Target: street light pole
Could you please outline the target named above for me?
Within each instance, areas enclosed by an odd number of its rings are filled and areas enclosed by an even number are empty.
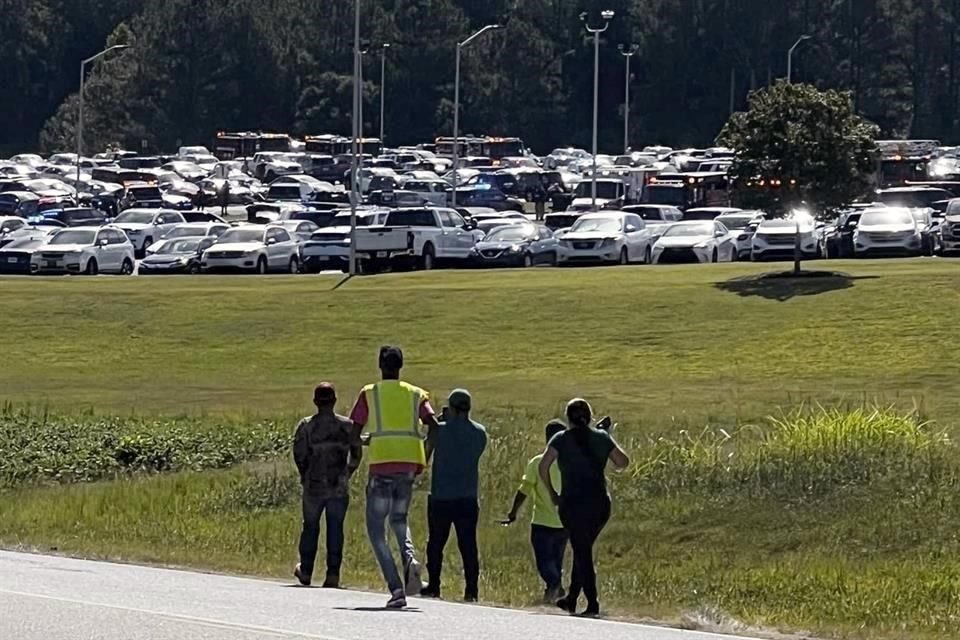
[[[801,43],[812,38],[812,36],[806,35],[801,35],[789,50],[787,58],[787,84],[792,84],[792,60],[794,52]]]
[[[359,121],[359,139],[358,143],[359,155],[359,167],[362,172],[363,165],[363,144],[365,131],[364,130],[363,81],[364,83],[363,68],[364,57],[368,52],[367,48],[359,50],[359,63],[358,67],[359,89],[358,107]]]
[[[95,55],[81,61],[80,68],[79,102],[77,128],[76,133],[77,155],[76,166],[77,192],[79,192],[79,186],[81,171],[81,159],[83,150],[84,100],[85,78],[85,69],[86,65],[104,56],[112,51],[129,48],[129,45],[124,44],[120,44],[109,47]]]
[[[632,44],[628,46],[621,44],[618,48],[621,53],[626,59],[625,79],[624,125],[624,154],[629,153],[629,136],[630,130],[629,126],[630,112],[630,79],[631,81],[630,71],[631,59],[639,50],[638,46]]]
[[[593,105],[592,150],[593,157],[592,162],[592,196],[591,207],[592,211],[597,211],[597,165],[598,143],[598,108],[599,86],[599,56],[600,34],[606,31],[615,14],[613,10],[605,10],[600,13],[603,20],[603,27],[591,27],[586,12],[580,14],[580,18],[588,32],[594,36],[594,82]]]
[[[381,45],[381,72],[380,95],[380,138],[381,146],[385,145],[385,95],[386,87],[385,83],[386,77],[386,57],[387,51],[391,46],[388,42]]]
[[[352,127],[352,152],[350,176],[350,208],[351,212],[350,231],[350,255],[349,276],[355,276],[358,271],[358,267],[356,247],[357,211],[359,195],[358,184],[359,158],[358,154],[359,120],[358,106],[360,102],[360,0],[355,1],[353,90]]]
[[[456,44],[455,79],[454,112],[453,169],[453,177],[452,206],[456,208],[457,200],[457,196],[459,165],[459,121],[461,52],[465,46],[488,31],[500,29],[502,25],[496,24],[491,24],[484,27],[463,41]]]

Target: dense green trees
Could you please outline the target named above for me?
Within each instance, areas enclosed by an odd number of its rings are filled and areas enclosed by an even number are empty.
[[[463,131],[520,134],[540,152],[560,144],[588,144],[592,103],[592,52],[577,15],[583,10],[615,9],[618,13],[604,39],[601,64],[601,146],[612,151],[620,148],[624,63],[615,45],[634,42],[642,48],[633,65],[633,130],[635,143],[705,144],[715,137],[732,110],[744,109],[749,91],[766,86],[785,74],[786,51],[800,33],[814,36],[794,56],[794,79],[824,88],[849,90],[858,113],[879,124],[886,136],[911,135],[954,141],[960,134],[960,0],[417,0],[362,0],[365,42],[373,48],[366,58],[366,131],[378,130],[379,43],[390,42],[388,84],[388,137],[392,143],[415,142],[451,131],[454,43],[485,23],[500,22],[506,26],[465,49],[463,72]],[[0,151],[12,151],[38,146],[60,149],[73,137],[79,60],[99,51],[110,37],[135,41],[135,48],[92,66],[87,89],[89,151],[115,140],[137,148],[144,139],[151,149],[173,147],[178,140],[208,142],[217,129],[258,128],[306,133],[348,131],[353,0],[0,0],[0,42],[4,42],[4,60],[0,68]]]
[[[850,94],[834,90],[820,91],[810,85],[777,81],[774,85],[751,93],[748,111],[734,113],[721,131],[717,143],[739,150],[730,172],[740,205],[760,209],[776,215],[783,214],[794,208],[813,203],[817,214],[829,214],[864,193],[876,168],[876,126],[855,115]]]

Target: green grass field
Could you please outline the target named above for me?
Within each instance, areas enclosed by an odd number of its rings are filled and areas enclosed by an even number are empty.
[[[0,402],[10,403],[0,422],[0,448],[12,453],[0,476],[0,544],[80,554],[285,577],[295,561],[297,490],[286,454],[270,460],[275,428],[309,412],[309,389],[322,378],[338,383],[344,412],[360,386],[376,378],[376,351],[381,343],[399,343],[407,353],[406,377],[440,396],[463,385],[475,392],[476,416],[494,436],[483,469],[483,595],[495,603],[529,606],[538,590],[523,526],[505,530],[494,523],[507,507],[526,459],[542,446],[541,426],[573,395],[583,395],[619,422],[617,436],[632,449],[636,464],[613,481],[616,514],[601,544],[602,592],[611,613],[698,626],[724,615],[750,626],[866,638],[953,638],[960,612],[960,503],[955,499],[960,460],[948,438],[960,422],[960,342],[953,337],[960,304],[960,263],[942,260],[824,263],[844,276],[797,281],[757,280],[754,276],[780,267],[742,264],[687,267],[432,273],[357,279],[335,289],[338,278],[0,279],[0,312],[8,321],[0,378]],[[350,520],[346,579],[353,585],[381,588],[362,527],[362,498],[358,492]],[[187,432],[212,433],[222,424],[232,425],[222,444],[230,455],[216,456]],[[766,418],[802,409],[817,417],[816,404],[840,409],[815,421],[794,414],[779,428]],[[424,498],[418,493],[415,533],[422,548]],[[892,408],[878,416],[855,411],[871,405]],[[77,471],[58,478],[54,468],[66,465]],[[261,434],[244,444],[245,432]]]

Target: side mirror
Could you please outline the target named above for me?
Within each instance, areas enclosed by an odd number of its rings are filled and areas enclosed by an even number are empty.
[[[626,233],[632,233],[638,231],[637,227],[633,225],[627,225],[625,228]]]
[[[716,230],[718,231],[715,231],[715,237],[719,238],[724,237],[728,234],[720,230]]]
[[[268,246],[275,245],[277,242],[276,238],[269,238],[268,240],[267,238],[266,245]]]
[[[102,238],[97,241],[97,246],[104,247],[102,246],[106,246],[109,244],[109,240],[106,238]]]

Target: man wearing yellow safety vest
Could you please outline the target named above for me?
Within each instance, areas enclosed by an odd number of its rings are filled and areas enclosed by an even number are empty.
[[[433,452],[438,425],[426,391],[399,379],[403,363],[403,352],[397,347],[385,346],[380,349],[379,362],[382,381],[363,387],[351,414],[351,419],[359,431],[367,429],[369,436],[369,476],[366,494],[366,526],[374,552],[391,594],[387,608],[406,608],[406,593],[420,593],[420,565],[416,558],[408,527],[408,513],[412,497],[414,480],[425,468]],[[400,576],[388,543],[385,523],[387,519],[399,546],[403,564],[404,578]],[[425,437],[423,431],[424,424],[428,429]]]

